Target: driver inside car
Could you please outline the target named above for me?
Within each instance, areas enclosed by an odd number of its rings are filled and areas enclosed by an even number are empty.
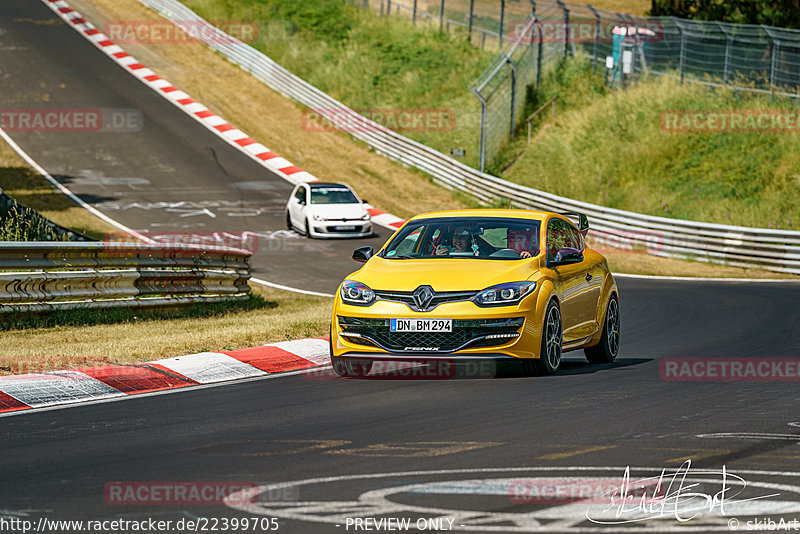
[[[435,255],[447,255],[453,252],[467,252],[471,251],[472,241],[472,236],[469,231],[462,227],[455,227],[452,238],[452,247],[448,247],[444,245],[436,246]]]
[[[521,258],[530,258],[538,253],[538,240],[533,230],[525,230],[509,229],[507,236],[507,247],[519,253]]]

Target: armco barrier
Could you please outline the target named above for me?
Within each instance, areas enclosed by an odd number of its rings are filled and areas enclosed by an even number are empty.
[[[660,256],[695,259],[737,266],[800,274],[800,232],[731,226],[643,215],[572,200],[506,181],[471,168],[437,151],[389,130],[365,118],[361,120],[374,127],[352,132],[352,136],[367,143],[378,152],[390,158],[428,173],[439,183],[449,188],[470,194],[487,203],[502,199],[508,200],[513,207],[559,211],[579,211],[588,215],[593,232],[605,236],[618,236],[633,246]],[[320,112],[329,119],[356,112],[314,87],[250,46],[232,37],[223,44],[219,38],[206,44],[283,95]],[[208,23],[177,0],[139,0],[173,21],[187,21],[200,26]],[[652,247],[654,235],[658,236],[659,247]]]
[[[59,242],[0,242],[0,313],[79,308],[143,307],[179,305],[200,301],[206,302],[245,297],[249,291],[248,281],[250,274],[248,261],[251,253],[243,250],[203,246],[184,246],[172,244],[124,244],[95,242],[78,244]]]

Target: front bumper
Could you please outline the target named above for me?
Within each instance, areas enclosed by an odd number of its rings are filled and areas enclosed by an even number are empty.
[[[402,303],[380,301],[368,307],[346,305],[337,297],[334,307],[332,321],[332,357],[342,356],[362,359],[408,361],[460,360],[474,358],[537,358],[541,349],[541,321],[535,318],[535,298],[525,299],[521,305],[489,308],[480,308],[472,302],[455,302],[438,305],[432,312],[414,312]],[[415,319],[435,319],[446,318],[453,319],[453,333],[389,332],[389,322],[390,318]]]
[[[372,221],[347,221],[343,222],[339,221],[316,221],[310,220],[309,223],[310,236],[321,238],[349,238],[368,237],[373,234],[373,225]],[[342,230],[338,228],[346,228],[348,229]]]

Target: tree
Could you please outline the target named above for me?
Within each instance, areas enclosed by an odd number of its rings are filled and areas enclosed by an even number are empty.
[[[652,0],[650,15],[655,16],[674,16],[702,20],[720,21],[733,23],[760,24],[782,27],[800,28],[800,0]]]

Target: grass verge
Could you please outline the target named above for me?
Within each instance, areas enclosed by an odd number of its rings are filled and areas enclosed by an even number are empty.
[[[180,310],[138,311],[129,310],[66,312],[60,317],[55,315],[19,317],[12,321],[3,320],[3,329],[0,333],[0,345],[4,346],[0,360],[0,374],[18,374],[71,368],[135,363],[207,351],[231,350],[281,341],[327,335],[330,321],[331,299],[301,295],[255,287],[249,302],[195,306]]]
[[[663,114],[676,111],[726,112],[770,109],[796,118],[800,106],[789,99],[772,99],[767,95],[748,94],[726,89],[714,89],[665,77],[646,78],[624,90],[606,88],[601,75],[593,75],[588,60],[572,58],[551,71],[543,82],[541,90],[533,94],[533,101],[542,102],[552,95],[560,94],[556,120],[544,120],[529,146],[523,135],[507,152],[518,155],[516,161],[502,176],[506,179],[563,196],[619,209],[674,218],[745,226],[790,229],[797,228],[800,213],[800,136],[796,128],[778,128],[774,131],[702,133],[670,130]]]
[[[416,26],[405,16],[380,17],[374,10],[365,10],[340,0],[320,0],[299,3],[295,0],[182,0],[184,4],[208,20],[257,22],[259,35],[250,44],[313,85],[354,109],[367,112],[374,120],[447,154],[452,146],[466,149],[464,161],[472,165],[477,164],[480,102],[468,89],[496,54],[471,46],[463,29],[447,33],[424,24]],[[400,120],[414,110],[425,120],[404,128]],[[439,120],[438,110],[455,120]]]

